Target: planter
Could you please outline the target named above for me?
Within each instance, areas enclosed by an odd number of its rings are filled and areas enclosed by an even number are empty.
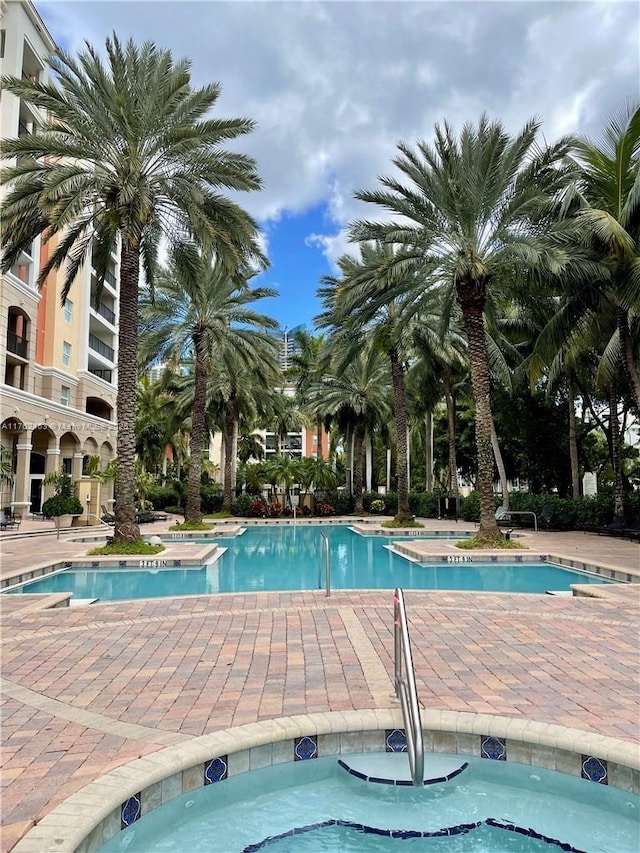
[[[60,529],[66,529],[71,528],[73,521],[74,515],[68,514],[63,515],[59,516],[54,519],[56,526]]]

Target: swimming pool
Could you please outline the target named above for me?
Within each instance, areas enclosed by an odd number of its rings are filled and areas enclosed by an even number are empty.
[[[249,527],[241,536],[222,540],[227,550],[216,562],[204,567],[183,568],[98,569],[76,568],[23,585],[17,592],[72,592],[76,597],[111,601],[152,597],[248,591],[310,590],[324,585],[323,573],[324,557],[321,530],[327,534],[330,546],[331,586],[336,589],[388,589],[398,586],[411,589],[471,590],[493,592],[541,593],[551,590],[568,590],[572,583],[605,583],[603,578],[563,568],[547,563],[498,563],[476,562],[477,558],[463,555],[450,558],[471,561],[425,565],[409,561],[389,550],[389,543],[403,539],[399,536],[361,536],[345,526],[264,526]]]
[[[163,853],[187,850],[191,853],[235,853],[321,851],[426,851],[430,853],[545,853],[560,849],[590,853],[637,853],[639,796],[574,777],[526,765],[467,757],[469,768],[450,782],[417,788],[363,782],[342,770],[335,756],[265,767],[196,789],[151,812],[98,848],[100,853]],[[433,759],[441,756],[426,755],[425,766]]]

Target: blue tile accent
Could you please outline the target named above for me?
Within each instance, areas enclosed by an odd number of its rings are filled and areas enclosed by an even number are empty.
[[[139,793],[132,796],[126,801],[121,804],[121,830],[129,826],[130,826],[140,818],[141,814],[141,794]]]
[[[518,563],[522,563],[523,561],[523,557],[520,555],[515,555],[515,562]]]
[[[305,736],[304,737],[296,738],[294,746],[294,760],[306,760],[318,758],[317,737]]]
[[[360,771],[348,766],[342,759],[338,759],[338,765],[355,777],[360,779],[369,783],[393,785],[394,786],[413,786],[413,782],[409,780],[404,780],[390,779],[372,776],[368,776]],[[446,776],[426,779],[423,783],[424,785],[439,784],[449,781],[457,776],[465,770],[468,766],[468,762],[464,762],[459,768]]]
[[[493,760],[499,760],[506,761],[507,755],[506,740],[499,738],[490,736],[481,737],[481,757]]]
[[[407,752],[407,741],[405,731],[401,729],[395,729],[393,730],[386,730],[385,735],[385,748],[387,752]]]
[[[204,763],[204,785],[207,785],[222,781],[226,779],[228,774],[228,755],[220,756]]]
[[[125,560],[120,560],[119,563],[119,567],[126,567],[127,565],[127,561]]]
[[[182,560],[180,559],[175,559],[174,562],[174,566],[177,567],[181,567],[182,565]]]
[[[608,774],[607,761],[591,756],[583,755],[582,760],[581,775],[584,779],[601,784],[608,785]]]
[[[310,832],[320,831],[325,828],[336,826],[342,827],[366,834],[401,840],[412,838],[433,838],[463,835],[471,832],[485,824],[496,829],[515,833],[543,841],[548,844],[555,846],[568,853],[586,853],[567,843],[541,834],[532,829],[519,827],[501,820],[490,818],[483,821],[458,825],[433,831],[426,831],[395,829],[385,829],[366,825],[343,819],[331,819],[318,823],[295,828],[275,836],[270,836],[257,843],[251,844],[245,847],[241,853],[256,853],[272,844],[285,838]]]
[[[494,555],[490,557],[490,561],[493,563],[497,563],[498,561],[498,557]]]
[[[99,561],[95,560],[93,561],[91,561],[91,567],[94,568],[98,568],[100,564]]]

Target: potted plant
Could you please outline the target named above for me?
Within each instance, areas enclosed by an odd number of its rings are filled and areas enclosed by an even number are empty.
[[[58,528],[67,528],[72,526],[73,516],[81,515],[83,511],[82,504],[75,494],[73,481],[68,474],[55,472],[47,475],[44,479],[44,485],[54,485],[54,495],[43,502],[42,510],[44,518],[58,518],[57,524]]]

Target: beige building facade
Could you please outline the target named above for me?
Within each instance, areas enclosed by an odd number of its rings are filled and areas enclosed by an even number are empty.
[[[118,261],[114,254],[107,279],[100,295],[90,260],[80,271],[64,301],[62,295],[64,269],[49,275],[40,290],[37,285],[39,270],[56,245],[37,238],[11,269],[2,275],[0,289],[0,394],[0,437],[5,463],[10,465],[13,473],[0,484],[0,506],[24,514],[40,512],[44,500],[52,491],[42,483],[47,473],[63,471],[72,476],[86,516],[100,515],[100,507],[112,499],[112,488],[86,476],[89,457],[98,457],[103,470],[116,453],[116,370],[118,303],[117,293]],[[31,1],[10,0],[0,3],[0,29],[2,73],[42,80],[47,78],[46,58],[56,47]],[[30,133],[41,117],[33,106],[4,91],[0,100],[0,132],[2,139]]]

